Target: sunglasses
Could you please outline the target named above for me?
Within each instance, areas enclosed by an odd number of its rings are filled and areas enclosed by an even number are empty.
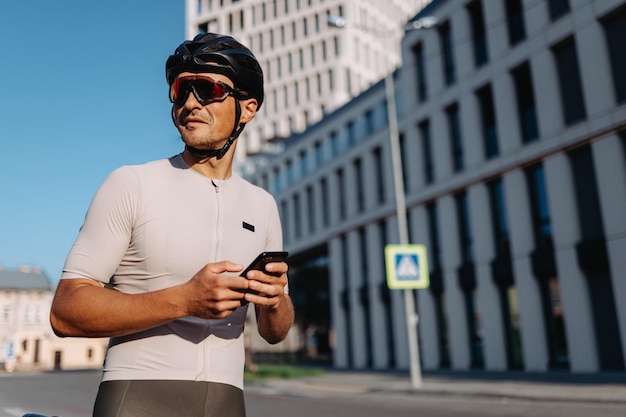
[[[171,102],[179,106],[183,106],[192,91],[195,98],[201,105],[206,105],[215,102],[222,102],[230,95],[235,96],[235,90],[223,82],[217,81],[207,77],[188,76],[175,79],[170,88],[169,94],[169,98]]]

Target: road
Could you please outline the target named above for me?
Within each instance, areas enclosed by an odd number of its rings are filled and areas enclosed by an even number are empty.
[[[327,416],[338,417],[345,416],[376,417],[380,416],[409,417],[421,416],[436,417],[472,417],[476,416],[521,417],[622,417],[626,415],[626,404],[615,404],[594,402],[542,401],[503,399],[474,396],[468,397],[453,395],[412,394],[388,392],[362,392],[336,387],[281,390],[258,384],[246,388],[246,398],[248,417],[316,417]],[[0,417],[18,417],[27,412],[33,412],[66,417],[89,417],[99,378],[99,372],[91,371],[75,372],[55,372],[36,374],[0,374]]]

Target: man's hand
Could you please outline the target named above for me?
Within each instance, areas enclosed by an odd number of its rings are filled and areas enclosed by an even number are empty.
[[[284,262],[267,263],[264,271],[249,271],[246,277],[249,282],[249,289],[253,291],[245,294],[245,300],[255,304],[259,334],[269,343],[274,344],[285,339],[294,321],[294,311],[290,296],[284,292],[287,284],[287,277],[288,265]]]
[[[274,262],[266,265],[266,271],[261,271],[255,270],[249,271],[246,277],[249,283],[249,289],[253,292],[245,293],[245,300],[263,308],[275,309],[284,299],[285,287],[287,284],[287,277],[288,265],[284,262]]]
[[[209,319],[224,318],[228,316],[239,307],[245,304],[246,291],[250,289],[251,281],[243,277],[229,274],[239,272],[244,268],[240,265],[227,261],[223,261],[218,263],[208,264],[195,274],[184,286],[185,298],[187,302],[188,315]]]

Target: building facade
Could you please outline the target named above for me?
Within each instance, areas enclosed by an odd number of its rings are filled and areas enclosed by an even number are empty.
[[[15,271],[0,269],[0,363],[6,371],[33,370],[47,370],[101,368],[108,339],[60,338],[54,335],[49,320],[49,316],[54,290],[49,280],[42,271],[22,266]]]
[[[423,369],[466,369],[546,371],[556,369],[578,372],[624,371],[626,352],[626,305],[619,300],[626,291],[626,81],[626,0],[435,0],[413,18],[434,17],[439,21],[435,29],[407,31],[401,42],[402,62],[394,79],[410,242],[427,245],[431,286],[416,292],[420,357]],[[371,369],[409,369],[408,345],[402,294],[386,288],[383,248],[398,240],[384,85],[381,81],[301,134],[292,135],[285,149],[250,179],[272,192],[278,200],[284,227],[286,249],[290,251],[290,285],[302,326],[309,327],[318,313],[310,308],[312,299],[325,306],[333,364],[340,368]],[[306,292],[315,283],[316,296]]]
[[[253,123],[246,127],[237,149],[239,161],[243,161],[247,155],[275,151],[281,148],[281,142],[293,132],[300,132],[366,89],[383,76],[389,63],[399,62],[399,41],[402,34],[401,25],[431,0],[245,0],[186,0],[186,37],[189,39],[202,32],[213,32],[232,35],[253,50],[264,70],[266,99]],[[348,22],[344,30],[329,30],[328,16],[342,16]],[[363,31],[363,26],[385,33],[384,38],[370,31]],[[250,165],[244,165],[242,169],[255,169]]]

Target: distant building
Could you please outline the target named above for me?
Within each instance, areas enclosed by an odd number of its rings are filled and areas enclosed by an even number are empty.
[[[186,0],[186,38],[193,38],[197,33],[214,32],[233,36],[252,49],[262,65],[264,72],[266,99],[253,123],[246,127],[237,146],[238,160],[243,160],[250,154],[271,152],[281,148],[282,142],[294,132],[301,132],[369,87],[384,75],[388,66],[399,62],[399,42],[403,33],[400,26],[431,0],[388,0],[384,1],[342,0],[250,0],[246,1],[228,0]],[[330,26],[327,21],[329,16],[342,16],[348,23],[341,29]],[[364,26],[377,31],[363,30]],[[381,37],[378,32],[387,34]]]
[[[431,288],[414,292],[419,314],[420,355],[423,369],[466,369],[546,371],[558,369],[580,372],[625,372],[626,347],[626,213],[626,0],[435,0],[411,20],[434,16],[439,24],[433,29],[407,31],[401,43],[402,64],[394,75],[410,242],[428,246]],[[398,240],[384,85],[381,81],[301,134],[290,136],[286,149],[250,178],[276,196],[282,217],[286,250],[290,251],[290,287],[303,333],[311,327],[328,330],[334,365],[339,368],[370,369],[409,369],[405,311],[401,292],[386,289],[383,247]]]
[[[14,271],[0,269],[0,364],[10,370],[30,370],[35,369],[40,370],[101,368],[108,339],[60,338],[53,334],[49,321],[49,314],[54,290],[47,276],[39,270],[23,266]]]

